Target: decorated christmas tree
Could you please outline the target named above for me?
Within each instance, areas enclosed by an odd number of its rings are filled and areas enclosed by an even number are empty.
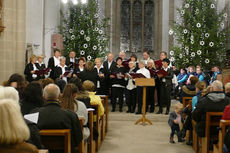
[[[108,28],[108,23],[109,19],[104,17],[101,12],[99,8],[98,0],[88,0],[88,3],[83,4],[81,1],[74,0],[67,3],[67,9],[61,12],[62,18],[62,23],[60,27],[60,31],[63,36],[64,54],[67,56],[70,51],[75,51],[77,57],[84,57],[88,60],[93,60],[98,57],[105,57],[105,55],[108,50],[108,46],[109,38],[106,32],[107,26]]]
[[[229,29],[227,23],[228,14],[226,12],[226,8],[220,11],[217,7],[217,2],[214,0],[184,0],[182,7],[177,9],[178,13],[177,21],[175,22],[173,27],[169,31],[169,35],[174,36],[174,45],[171,51],[170,50],[171,61],[174,61],[178,67],[187,67],[191,65],[195,66],[195,65],[199,64],[205,69],[209,69],[215,65],[222,66],[225,64],[226,50],[228,39]]]

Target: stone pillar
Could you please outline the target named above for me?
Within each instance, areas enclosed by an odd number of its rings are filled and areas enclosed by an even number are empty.
[[[169,3],[169,28],[173,27],[174,21],[174,11],[175,5],[174,4],[174,0],[170,0]],[[173,37],[168,34],[169,39],[168,42],[168,51],[170,51],[173,46]]]
[[[130,9],[130,47],[129,51],[132,52],[133,40],[133,6],[134,0],[130,0],[130,6],[131,4]]]
[[[26,31],[25,29],[26,25],[26,0],[3,0],[3,25],[6,27],[3,33],[1,33],[0,38],[0,70],[0,83],[1,83],[6,80],[8,80],[9,76],[13,74],[14,73],[18,73],[23,74],[23,71],[25,67],[25,56],[26,50],[25,52]]]
[[[162,50],[166,51],[167,53],[168,51],[168,39],[169,23],[169,0],[165,0],[161,1],[163,2],[162,5]],[[173,0],[170,0],[171,1]]]
[[[141,46],[141,50],[143,53],[144,49],[144,21],[145,23],[144,17],[145,13],[144,15],[145,0],[142,0],[142,33],[141,42],[142,40]]]

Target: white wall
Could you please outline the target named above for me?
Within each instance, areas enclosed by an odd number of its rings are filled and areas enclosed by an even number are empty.
[[[33,53],[36,55],[43,54],[46,56],[45,61],[46,64],[48,60],[48,59],[51,55],[51,35],[55,33],[58,33],[58,28],[60,21],[60,0],[26,0],[26,41],[27,43],[31,43],[36,45],[40,45],[37,48],[33,46]]]
[[[168,52],[169,34],[168,35],[169,27],[169,0],[163,0],[162,3],[163,3],[162,6],[163,6],[162,13],[162,50],[166,51],[167,52]]]

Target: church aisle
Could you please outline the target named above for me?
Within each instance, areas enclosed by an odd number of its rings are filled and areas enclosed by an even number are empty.
[[[110,113],[109,120],[109,131],[100,149],[99,153],[157,153],[193,153],[192,147],[188,146],[184,143],[178,143],[175,135],[175,144],[170,144],[169,139],[170,129],[167,123],[168,119],[168,115],[147,114],[147,118],[152,121],[153,125],[141,126],[143,125],[135,125],[136,120],[140,118],[142,115],[128,114],[125,112],[122,113],[116,112],[114,113]]]

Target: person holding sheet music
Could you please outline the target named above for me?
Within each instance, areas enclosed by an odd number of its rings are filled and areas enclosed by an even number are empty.
[[[54,73],[54,71],[55,67],[59,65],[60,63],[60,58],[61,54],[59,49],[54,49],[54,56],[50,58],[49,57],[48,65],[48,69],[49,67],[51,69],[50,76],[48,76],[54,80],[56,79]]]
[[[147,100],[146,111],[148,111],[148,107],[150,106],[150,113],[153,113],[155,109],[155,104],[154,100],[155,94],[155,87],[153,86],[151,87],[147,87]],[[151,78],[155,78],[154,79],[157,77],[156,74],[156,70],[154,62],[152,59],[149,59],[147,62],[147,67],[150,73]]]
[[[55,79],[60,78],[66,82],[67,82],[67,77],[69,77],[69,74],[70,72],[68,68],[65,64],[66,60],[66,58],[62,56],[61,58],[60,56],[60,64],[55,67],[54,72],[54,80],[57,80]]]
[[[115,112],[116,106],[116,100],[118,97],[119,101],[119,111],[122,112],[123,104],[123,95],[126,84],[126,82],[124,78],[125,77],[126,69],[122,64],[122,59],[123,58],[119,57],[116,59],[117,65],[114,70],[110,76],[110,77],[112,80],[112,96],[111,100],[112,106],[112,112]]]
[[[136,108],[136,101],[137,103],[136,95],[137,93],[135,84],[134,80],[130,74],[131,73],[137,73],[135,72],[139,69],[136,67],[136,63],[132,61],[130,61],[129,64],[129,69],[128,74],[126,74],[125,78],[128,82],[126,87],[127,91],[127,98],[126,102],[128,106],[128,110],[127,113],[134,113]]]
[[[139,73],[145,76],[145,78],[150,78],[150,74],[149,70],[145,68],[145,62],[146,61],[143,60],[139,61],[138,65],[139,67],[139,71],[138,69],[136,73]],[[137,94],[138,98],[137,96],[138,102],[138,112],[137,110],[136,114],[141,114],[142,112],[142,107],[143,97],[142,99],[143,95],[143,87],[137,87]]]
[[[77,77],[78,74],[84,70],[85,59],[81,57],[78,61],[78,64],[75,68],[74,66],[73,77]]]
[[[32,55],[30,58],[30,63],[27,64],[24,71],[25,76],[27,81],[30,82],[37,80],[38,78],[37,74],[35,74],[35,71],[38,70],[35,64],[36,60],[37,60],[35,55]]]
[[[150,52],[148,51],[144,51],[143,54],[143,59],[145,62],[146,67],[147,65],[147,63],[150,59]]]
[[[44,60],[44,56],[40,55],[38,56],[37,57],[37,63],[35,63],[36,66],[38,70],[41,70],[39,71],[46,69],[45,63],[43,62]],[[44,79],[45,77],[45,75],[43,74],[38,76],[38,81],[40,79]]]
[[[74,69],[75,65],[76,67],[77,61],[77,60],[75,56],[76,56],[76,55],[75,51],[70,51],[69,55],[70,56],[66,58],[66,64],[69,68]]]
[[[105,95],[106,93],[105,88],[106,90],[105,83],[105,70],[102,64],[102,62],[101,58],[96,58],[95,60],[95,64],[94,71],[97,75],[96,91],[96,94],[99,95]]]
[[[172,68],[169,67],[170,61],[170,60],[166,58],[167,59],[163,59],[162,64],[162,68],[157,74],[160,79],[160,103],[159,112],[158,110],[157,114],[161,114],[162,112],[162,108],[164,107],[168,108],[166,110],[166,115],[168,115],[170,110],[171,102],[171,94],[172,84],[173,72]],[[165,72],[167,73],[164,73]]]

